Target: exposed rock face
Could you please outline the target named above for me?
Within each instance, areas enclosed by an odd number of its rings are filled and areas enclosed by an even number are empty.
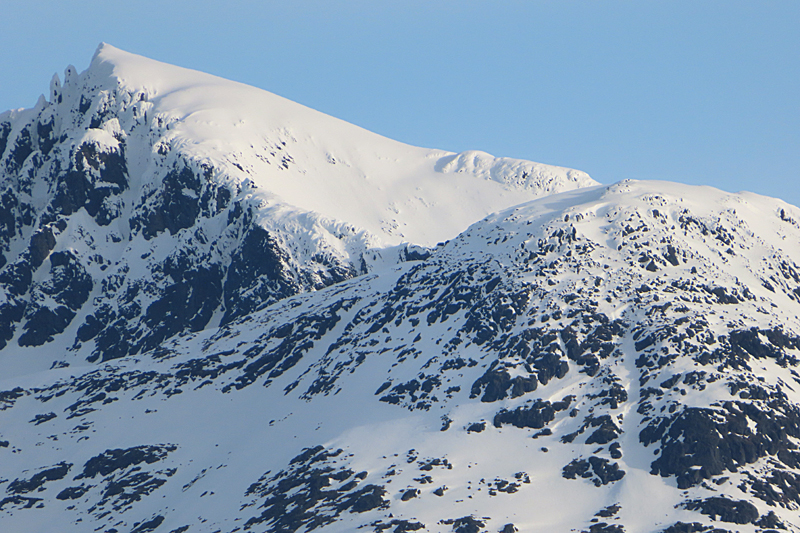
[[[30,111],[0,114],[0,285],[4,298],[0,305],[0,348],[15,336],[20,346],[41,346],[60,334],[72,336],[74,349],[82,349],[91,360],[105,361],[155,348],[166,339],[181,332],[201,330],[212,321],[226,323],[251,312],[255,308],[304,291],[319,289],[364,272],[363,258],[335,251],[323,242],[306,260],[297,255],[307,243],[287,235],[282,226],[258,221],[262,201],[252,198],[247,185],[172,145],[164,135],[169,129],[162,117],[148,115],[148,94],[110,83],[90,70]],[[358,237],[341,235],[358,248]]]

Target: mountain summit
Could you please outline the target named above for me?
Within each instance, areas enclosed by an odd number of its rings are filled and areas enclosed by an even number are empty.
[[[39,346],[62,334],[72,338],[74,349],[92,347],[93,358],[105,360],[153,348],[173,334],[228,322],[249,312],[256,306],[328,285],[425,252],[421,249],[448,239],[489,213],[552,192],[597,184],[582,172],[516,160],[494,158],[478,151],[458,154],[411,147],[379,136],[258,89],[129,54],[108,45],[101,45],[87,70],[80,74],[67,67],[63,86],[55,75],[48,100],[41,99],[35,108],[0,114],[0,266],[6,265],[0,283],[8,297],[0,305],[0,346],[10,341],[25,346]]]
[[[545,194],[598,184],[583,172],[507,158],[495,158],[483,152],[472,151],[459,154],[412,147],[385,138],[264,91],[211,76],[142,58],[102,44],[88,70],[109,87],[149,101],[139,111],[150,114],[149,125],[156,125],[162,136],[155,142],[146,143],[158,149],[177,150],[179,155],[201,165],[205,163],[228,175],[238,186],[249,179],[267,203],[281,203],[365,230],[391,245],[406,242],[429,246],[448,239],[487,214]]]
[[[0,245],[2,249],[0,320],[0,524],[3,530],[129,533],[260,532],[478,532],[699,533],[800,531],[800,210],[779,200],[672,183],[626,181],[601,187],[580,172],[474,153],[450,154],[401,145],[259,90],[140,58],[103,45],[84,74],[69,69],[34,109],[0,114]]]

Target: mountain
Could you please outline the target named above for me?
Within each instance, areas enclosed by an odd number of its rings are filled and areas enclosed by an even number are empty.
[[[321,288],[421,254],[492,212],[550,192],[597,184],[582,172],[473,152],[456,154],[407,146],[379,136],[255,88],[156,62],[101,44],[88,70],[80,74],[67,67],[63,86],[55,75],[48,100],[41,98],[34,109],[7,112],[0,116],[0,285],[6,298],[0,305],[0,348],[7,343],[38,347],[64,336],[79,359],[108,360],[152,349],[173,335],[226,323],[288,296]]]
[[[6,263],[2,270],[6,344],[0,352],[0,526],[8,531],[203,532],[525,532],[584,531],[591,533],[800,531],[800,373],[800,210],[777,199],[672,183],[627,181],[598,186],[582,173],[474,154],[443,154],[400,145],[251,88],[158,64],[103,46],[85,73],[73,74],[34,110],[6,114],[3,192]],[[252,150],[233,151],[239,107],[262,99],[278,102],[272,116],[297,139],[288,170],[270,161],[246,177]],[[372,202],[332,191],[327,208],[271,185],[290,172],[301,187],[360,187],[359,169],[386,167]],[[140,111],[115,103],[106,116],[124,141],[86,129],[99,99],[142,103]],[[409,211],[415,187],[451,189],[421,216]],[[379,224],[386,212],[380,191],[403,206],[392,216],[408,243]],[[58,137],[47,153],[38,126],[49,111]],[[333,153],[330,142],[341,146],[330,180],[312,163]],[[144,100],[126,99],[133,85],[156,88]],[[486,188],[479,206],[465,200],[473,186]],[[454,225],[424,229],[420,216]],[[449,212],[476,222],[458,229]],[[30,154],[15,157],[28,130]],[[95,102],[79,111],[86,92]]]

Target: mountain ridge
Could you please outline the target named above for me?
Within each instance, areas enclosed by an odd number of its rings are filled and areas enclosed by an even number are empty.
[[[0,114],[2,179],[0,252],[7,301],[0,304],[1,344],[43,345],[67,331],[74,351],[94,343],[92,358],[105,360],[151,349],[174,334],[227,322],[262,305],[301,291],[315,290],[370,270],[428,253],[424,248],[448,237],[492,210],[560,188],[595,184],[581,172],[473,153],[455,154],[412,147],[389,140],[258,89],[154,61],[101,44],[88,70],[79,74],[68,66],[63,87],[56,75],[51,83],[50,100],[40,99],[35,109]],[[404,239],[407,232],[419,240]]]
[[[281,143],[301,140],[303,146],[311,145],[321,153],[310,157],[294,157],[310,166],[299,171],[313,186],[296,191],[274,177],[265,189],[272,190],[290,204],[339,220],[351,222],[341,211],[328,211],[327,203],[342,204],[349,210],[350,203],[335,195],[336,191],[324,186],[328,182],[336,184],[335,165],[357,166],[365,182],[357,181],[357,188],[369,190],[370,202],[387,203],[401,201],[389,194],[387,199],[378,196],[381,189],[397,189],[403,180],[412,180],[415,173],[432,174],[465,173],[475,175],[487,181],[511,186],[516,192],[530,190],[533,195],[598,184],[583,172],[507,158],[496,158],[482,152],[470,151],[459,154],[413,147],[396,142],[259,89],[185,69],[175,72],[174,67],[128,54],[108,45],[100,45],[92,64],[112,66],[112,76],[120,80],[120,85],[134,91],[146,91],[158,108],[163,107],[171,114],[177,114],[178,127],[184,127],[191,133],[187,136],[199,149],[198,157],[205,157],[204,150],[214,154],[213,160],[220,161],[220,152],[229,158],[242,148],[231,143],[231,147],[221,151],[205,145],[224,143],[231,136],[229,124],[250,130],[249,142],[259,138],[258,132],[268,128],[285,134]],[[255,173],[268,170],[263,164],[259,167],[251,156],[249,161],[231,162],[247,167],[247,176],[262,185]],[[433,238],[407,237],[409,242],[430,246],[451,236],[439,234]],[[376,228],[380,224],[374,220],[369,223],[355,224],[384,238],[390,237]],[[438,195],[436,190],[422,190],[419,194],[428,202],[433,202]],[[376,167],[376,159],[384,162],[399,159],[402,164],[386,167]],[[324,188],[324,199],[311,198],[315,188]],[[215,126],[209,144],[204,126]],[[178,80],[172,84],[149,82],[154,76],[159,80]],[[258,110],[266,116],[258,117],[250,100],[258,100]],[[333,175],[322,181],[308,174]],[[355,211],[368,211],[368,205],[362,202]],[[291,160],[282,158],[278,166],[292,165]],[[258,122],[268,127],[248,127],[248,122]],[[398,197],[411,196],[405,189],[399,189]],[[413,183],[415,187],[428,187],[424,180]],[[338,136],[355,146],[335,142]],[[351,184],[347,194],[360,194]],[[224,97],[221,105],[215,97],[217,91]],[[481,181],[470,181],[470,187],[480,187]],[[481,193],[497,195],[492,189],[483,189]],[[447,192],[453,194],[453,183],[447,183]],[[377,180],[377,190],[368,180]],[[424,211],[417,211],[414,216],[425,216]],[[383,178],[380,173],[397,175]],[[461,221],[456,231],[466,226]],[[505,207],[513,205],[506,198]],[[220,114],[216,106],[225,108]],[[134,59],[142,64],[132,65]]]
[[[5,304],[26,302],[18,330],[0,351],[0,455],[0,525],[15,530],[47,529],[57,522],[66,531],[155,533],[314,531],[503,533],[541,531],[698,533],[799,531],[800,475],[800,209],[776,199],[666,182],[625,181],[546,195],[484,216],[436,247],[379,248],[385,260],[359,270],[328,258],[309,283],[295,255],[303,235],[267,225],[266,218],[289,208],[250,202],[249,189],[235,190],[220,211],[215,210],[223,188],[191,187],[203,170],[189,165],[163,169],[169,189],[155,189],[149,210],[137,206],[138,218],[118,217],[101,226],[92,200],[56,204],[53,223],[16,225],[4,251],[19,254],[0,271]],[[55,183],[127,184],[132,171],[113,173],[123,146],[92,132],[108,150],[81,151],[88,165],[55,176]],[[138,220],[129,229],[142,246],[99,261],[89,243],[118,220]],[[17,342],[36,330],[35,313],[76,313],[65,330],[39,346]],[[450,154],[439,164],[471,172],[481,169],[482,156]],[[30,285],[9,284],[8,268],[32,270]],[[123,271],[131,256],[157,268]],[[101,344],[115,333],[129,336],[130,344]],[[212,245],[211,235],[229,235],[229,248]],[[180,218],[195,201],[202,216]],[[18,166],[35,170],[33,150]],[[218,286],[217,300],[194,294]],[[4,152],[3,161],[16,161],[13,147]],[[216,260],[232,249],[230,264]],[[156,280],[132,290],[147,275]],[[34,174],[32,187],[47,179]],[[203,274],[219,267],[225,275]]]

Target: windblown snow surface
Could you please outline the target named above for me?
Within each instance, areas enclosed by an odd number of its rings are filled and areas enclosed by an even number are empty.
[[[664,182],[625,182],[599,187],[583,173],[473,153],[450,154],[403,146],[252,88],[162,65],[103,45],[86,73],[68,69],[64,88],[54,82],[50,102],[0,116],[3,173],[0,220],[3,251],[0,366],[0,527],[3,531],[208,532],[651,532],[800,531],[800,374],[800,210],[779,200]]]

